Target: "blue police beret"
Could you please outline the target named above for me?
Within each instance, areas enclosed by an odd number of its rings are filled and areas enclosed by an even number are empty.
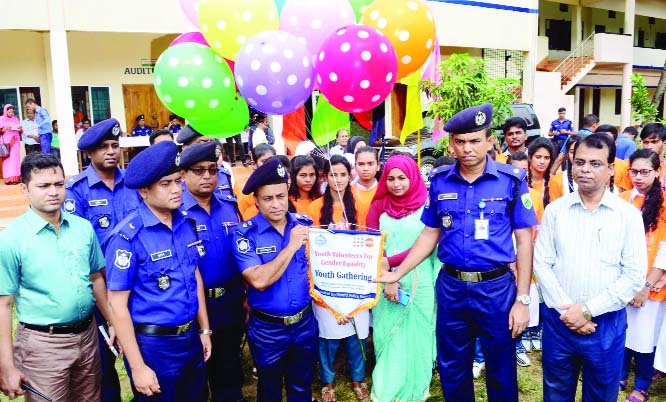
[[[181,144],[188,144],[196,138],[203,135],[197,131],[189,124],[182,128],[179,132],[176,138],[176,141]]]
[[[463,110],[457,113],[449,119],[443,127],[446,132],[454,134],[458,134],[474,132],[488,128],[492,123],[492,105],[488,103],[475,106]]]
[[[125,185],[131,189],[137,189],[147,187],[156,182],[163,177],[171,174],[179,170],[179,163],[178,146],[174,143],[170,141],[164,141],[147,148],[134,157],[130,162],[126,170],[125,181]]]
[[[221,154],[216,142],[214,141],[210,141],[208,142],[201,142],[188,147],[180,154],[180,168],[183,169],[187,168],[199,162],[203,161],[216,162]]]
[[[94,148],[103,141],[110,140],[118,141],[119,136],[121,132],[120,126],[118,120],[114,118],[110,118],[99,122],[91,126],[80,138],[77,145],[80,150],[90,150]]]
[[[283,183],[288,183],[288,177],[287,170],[278,158],[272,157],[261,166],[255,170],[249,178],[244,187],[242,193],[248,195],[254,192],[260,187],[267,185]]]

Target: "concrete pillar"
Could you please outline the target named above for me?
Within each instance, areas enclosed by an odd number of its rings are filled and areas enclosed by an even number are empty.
[[[538,28],[539,14],[529,14],[529,22],[527,28],[529,37],[531,38],[529,50],[526,52],[523,65],[522,99],[522,102],[529,103],[534,103],[535,93],[535,77],[538,55]],[[538,9],[538,0],[534,0],[530,2],[530,8]]]
[[[633,58],[632,56],[632,61],[623,65],[623,71],[622,81],[621,102],[621,122],[620,124],[622,128],[629,126],[631,122],[631,107],[630,103],[632,86],[631,85],[631,81]],[[635,13],[635,0],[625,0],[625,11],[624,32],[632,37],[631,43],[633,44]]]
[[[49,0],[48,6],[50,29],[49,35],[50,53],[50,65],[53,102],[50,103],[55,105],[55,110],[50,111],[52,118],[58,120],[60,140],[61,157],[66,177],[79,173],[78,166],[72,107],[71,86],[67,39],[67,33],[65,29],[64,16],[65,5],[63,0]]]
[[[572,52],[583,40],[582,29],[582,5],[570,5],[572,14],[572,24],[571,47]]]

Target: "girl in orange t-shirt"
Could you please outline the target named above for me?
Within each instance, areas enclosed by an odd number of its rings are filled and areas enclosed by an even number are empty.
[[[630,157],[630,174],[634,189],[619,194],[620,197],[629,202],[641,211],[645,228],[648,259],[646,285],[637,293],[626,308],[628,328],[626,334],[625,353],[620,384],[620,389],[626,389],[632,357],[636,366],[636,381],[634,389],[627,399],[633,401],[643,401],[648,399],[648,391],[651,384],[653,367],[664,371],[666,363],[663,346],[666,346],[666,334],[661,334],[661,327],[666,311],[666,289],[663,285],[666,269],[666,204],[659,180],[660,161],[657,154],[647,148],[634,152]],[[655,360],[655,346],[658,352]]]
[[[544,207],[562,195],[561,183],[557,183],[551,179],[550,172],[554,158],[554,151],[550,140],[543,137],[539,137],[530,143],[528,147],[528,154],[529,166],[527,178],[528,182],[528,187],[532,188],[540,192]]]
[[[313,158],[309,156],[301,156],[294,157],[291,161],[291,175],[290,173],[291,182],[289,190],[289,197],[297,212],[301,214],[307,214],[309,207],[313,201],[321,197],[319,181],[319,171]]]
[[[336,401],[334,385],[335,372],[333,365],[337,350],[342,342],[346,345],[348,364],[349,364],[353,390],[357,400],[367,400],[370,396],[365,379],[365,362],[360,344],[367,351],[365,341],[369,334],[370,313],[367,309],[354,316],[354,324],[347,322],[337,322],[336,318],[326,309],[315,304],[314,311],[319,326],[319,337],[320,371],[322,386],[322,401]],[[324,166],[324,172],[328,186],[323,196],[311,203],[308,209],[308,214],[313,218],[313,226],[335,229],[357,229],[365,227],[367,212],[359,210],[359,204],[355,201],[352,189],[350,184],[351,166],[345,157],[334,154]]]

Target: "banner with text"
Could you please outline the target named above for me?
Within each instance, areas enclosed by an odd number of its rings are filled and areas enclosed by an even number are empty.
[[[379,233],[355,231],[331,230],[310,228],[308,245],[310,293],[317,304],[328,309],[337,318],[346,315],[353,316],[363,310],[372,308],[377,302],[381,287],[378,283],[373,283],[372,279],[379,276],[381,268],[381,258],[383,254],[383,236]]]

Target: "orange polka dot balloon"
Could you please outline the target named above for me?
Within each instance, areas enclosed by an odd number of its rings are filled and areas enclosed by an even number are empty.
[[[422,0],[377,0],[368,7],[363,14],[360,24],[371,26],[383,33],[389,40],[394,47],[398,57],[398,68],[397,79],[403,78],[418,70],[425,62],[429,56],[435,43],[436,31],[434,19],[430,11]]]

